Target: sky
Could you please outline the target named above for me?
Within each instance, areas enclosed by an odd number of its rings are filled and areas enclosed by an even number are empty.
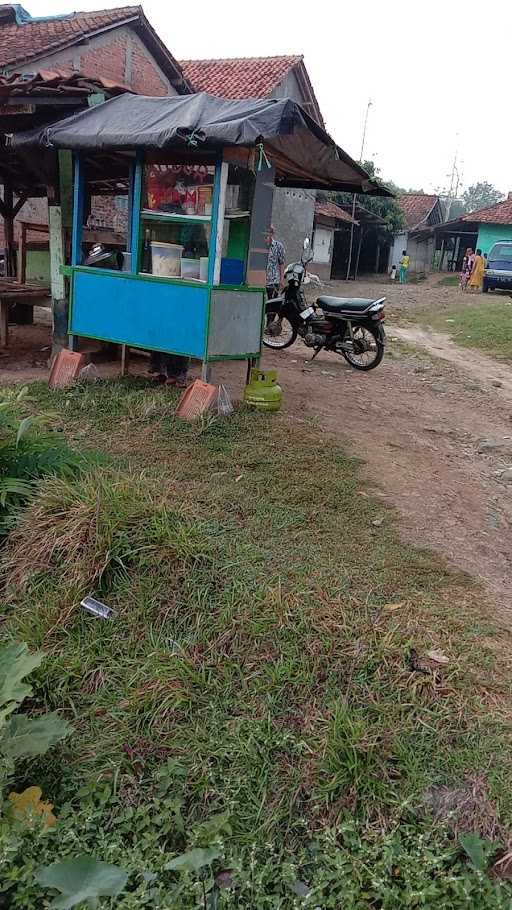
[[[382,176],[405,188],[436,192],[448,188],[456,152],[462,188],[486,179],[505,193],[512,189],[512,128],[510,114],[510,57],[506,49],[512,30],[512,3],[508,0],[490,0],[485,5],[469,0],[429,0],[406,2],[370,0],[350,4],[336,0],[283,0],[242,4],[239,0],[193,0],[189,8],[164,0],[147,0],[142,4],[148,19],[177,59],[302,54],[329,132],[341,147],[355,158],[359,158],[365,113],[370,99],[364,158],[374,160]],[[104,0],[25,0],[22,4],[34,16],[68,13],[73,9],[90,10],[124,5]]]

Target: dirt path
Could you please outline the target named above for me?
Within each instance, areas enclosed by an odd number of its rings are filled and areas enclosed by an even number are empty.
[[[422,349],[437,358],[447,361],[453,366],[470,376],[485,387],[492,389],[500,388],[500,397],[512,402],[512,371],[510,366],[502,364],[472,349],[460,347],[447,335],[430,331],[413,326],[404,327],[388,326],[388,334],[402,341]]]
[[[497,608],[508,628],[512,621],[512,472],[501,475],[512,467],[512,372],[483,358],[469,370],[463,351],[460,357],[443,337],[443,347],[435,335],[432,340],[409,337],[405,340],[418,342],[441,359],[435,361],[421,353],[409,353],[392,341],[382,366],[367,374],[353,371],[334,355],[322,353],[313,363],[304,363],[308,350],[301,344],[283,352],[266,352],[264,362],[277,369],[284,389],[286,411],[299,420],[314,418],[319,426],[311,432],[329,431],[337,434],[347,451],[364,459],[366,476],[377,491],[402,514],[401,532],[405,540],[434,549],[458,567],[481,579],[495,598]],[[503,387],[492,386],[492,380],[503,383]]]

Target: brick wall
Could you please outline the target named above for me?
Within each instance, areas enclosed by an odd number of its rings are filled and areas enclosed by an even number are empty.
[[[132,41],[131,58],[131,80],[130,85],[133,90],[140,94],[160,96],[171,94],[167,85],[153,64],[150,55],[141,42]]]
[[[54,66],[80,71],[87,75],[95,76],[100,75],[127,86],[140,94],[164,96],[177,94],[173,87],[136,33],[127,26],[122,26],[103,35],[87,40],[83,43],[54,54],[37,61],[37,69],[50,69]],[[29,200],[22,209],[17,220],[24,220],[39,223],[47,223],[47,200]],[[120,213],[116,212],[112,197],[95,198],[95,204],[99,215],[109,226],[120,219]],[[16,67],[16,71],[30,73],[34,71],[35,63],[30,63],[23,67]],[[0,251],[3,251],[4,237],[3,222],[0,217]],[[19,234],[15,223],[15,237]]]
[[[127,36],[122,33],[112,38],[108,44],[81,50],[78,68],[86,75],[94,75],[99,74],[118,83],[125,84],[127,47],[128,42]]]
[[[37,61],[37,69],[49,69],[60,66],[94,76],[101,75],[123,84],[141,94],[154,95],[175,95],[175,90],[136,32],[129,25],[123,25],[90,39],[85,39],[80,43],[79,36],[75,46],[47,56]],[[31,62],[23,66],[16,66],[16,71],[30,73],[34,71],[35,63]]]

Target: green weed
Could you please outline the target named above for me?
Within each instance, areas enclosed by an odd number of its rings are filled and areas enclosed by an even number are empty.
[[[322,839],[320,865],[300,881],[318,881],[311,906],[333,906],[401,906],[417,906],[443,898],[439,906],[463,906],[467,896],[497,907],[495,888],[485,879],[450,878],[454,852],[443,833],[428,834],[413,858],[413,842],[428,826],[427,795],[442,787],[462,792],[478,776],[483,782],[478,801],[487,807],[486,822],[462,810],[457,829],[504,837],[511,820],[511,765],[507,707],[511,681],[500,655],[509,635],[493,629],[480,592],[430,554],[399,543],[390,512],[381,526],[372,524],[384,511],[362,488],[357,466],[313,425],[239,411],[231,418],[198,427],[172,417],[175,396],[166,389],[151,390],[145,406],[139,383],[128,382],[60,392],[51,398],[55,425],[64,425],[70,444],[101,448],[111,467],[92,470],[76,481],[48,479],[8,542],[3,565],[7,619],[5,634],[44,647],[49,656],[35,676],[35,706],[61,709],[76,731],[60,750],[61,760],[26,764],[19,773],[18,787],[37,781],[58,808],[67,802],[76,809],[79,833],[60,844],[62,856],[88,850],[87,811],[76,798],[77,780],[99,794],[103,785],[122,802],[94,821],[95,855],[134,871],[158,860],[153,809],[143,784],[171,761],[182,823],[187,831],[217,812],[229,811],[232,831],[224,868],[252,869],[254,894],[218,895],[218,906],[301,906],[287,883],[287,862],[302,864],[313,838]],[[147,849],[111,836],[132,800],[147,819]],[[369,874],[384,843],[409,867],[407,885],[390,871]],[[100,597],[117,611],[115,619],[106,623],[81,612],[77,604],[85,593]],[[450,662],[421,674],[410,664],[411,647],[421,655],[432,649],[444,651]],[[339,832],[348,811],[353,816],[354,851]],[[203,898],[200,883],[193,881],[182,905],[187,908]],[[179,852],[195,843],[172,836],[169,849]],[[31,393],[46,407],[50,393],[38,386]],[[439,856],[443,875],[438,886],[434,868]],[[328,850],[322,831],[336,830]],[[122,907],[145,906],[126,896]]]
[[[504,296],[496,300],[496,295],[478,295],[474,298],[469,292],[461,296],[460,304],[455,306],[431,307],[409,313],[406,317],[439,332],[450,334],[454,342],[463,347],[479,349],[501,361],[512,363],[512,303]]]

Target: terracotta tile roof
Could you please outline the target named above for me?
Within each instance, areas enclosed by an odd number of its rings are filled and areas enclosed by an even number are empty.
[[[6,76],[0,74],[0,100],[6,97],[27,96],[37,98],[38,94],[48,97],[68,94],[79,99],[99,90],[104,90],[113,95],[129,91],[127,87],[100,76],[91,77],[62,68],[51,70],[40,70],[28,76],[16,72]]]
[[[84,37],[85,35],[98,32],[108,27],[139,16],[142,12],[141,6],[127,6],[110,10],[74,13],[67,16],[42,19],[30,19],[22,21],[18,18],[0,25],[0,67],[23,62],[58,49]],[[0,10],[5,10],[7,5],[1,5]]]
[[[409,231],[413,230],[426,221],[430,213],[440,198],[436,195],[410,193],[399,196],[397,201],[405,216],[406,222],[406,226]]]
[[[315,215],[342,221],[349,223],[349,224],[353,222],[356,226],[359,222],[352,218],[352,216],[347,212],[334,203],[328,202],[315,202]]]
[[[185,75],[197,91],[204,91],[214,95],[230,99],[239,99],[269,96],[289,71],[303,60],[301,55],[287,56],[195,60],[179,61]]]
[[[507,224],[512,224],[512,197],[507,199],[492,206],[471,212],[462,216],[460,220],[469,222]]]

